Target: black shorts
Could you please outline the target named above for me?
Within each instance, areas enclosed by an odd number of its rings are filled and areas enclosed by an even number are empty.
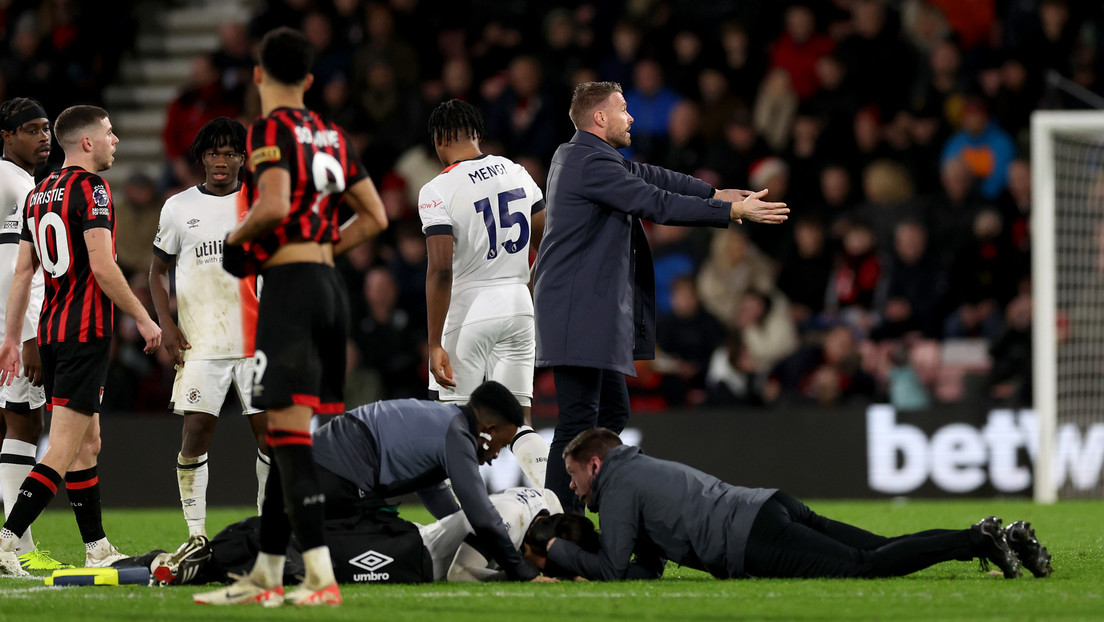
[[[43,366],[43,377],[47,400],[50,405],[66,407],[88,415],[99,412],[103,389],[107,375],[111,338],[103,338],[85,342],[62,342],[42,345],[40,349]]]
[[[263,284],[258,309],[255,362],[257,366],[253,391],[253,406],[264,409],[273,409],[296,405],[309,406],[315,413],[332,414],[344,412],[344,385],[348,323],[348,303],[345,285],[334,268],[319,263],[293,263],[273,267],[263,271]]]

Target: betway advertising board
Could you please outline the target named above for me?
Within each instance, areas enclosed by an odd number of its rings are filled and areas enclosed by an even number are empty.
[[[898,412],[884,404],[863,407],[754,410],[745,408],[681,411],[633,415],[623,437],[652,456],[684,462],[737,485],[778,487],[805,499],[980,496],[1030,496],[1032,489],[1032,464],[1037,451],[1037,422],[1032,411],[951,406],[923,412]],[[179,500],[174,466],[179,446],[179,417],[114,415],[103,420],[103,446],[99,467],[105,506],[178,506]],[[216,436],[209,452],[212,474],[208,496],[210,505],[251,505],[255,503],[254,451],[246,422],[231,417]],[[1054,474],[1073,495],[1099,490],[1104,480],[1104,426],[1103,422],[1085,426],[1061,425],[1058,431]],[[501,489],[523,483],[521,473],[507,450],[483,473],[490,489]],[[555,418],[537,418],[534,426],[550,439]]]

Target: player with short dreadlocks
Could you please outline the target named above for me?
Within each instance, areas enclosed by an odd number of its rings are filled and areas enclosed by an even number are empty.
[[[201,127],[189,150],[205,168],[205,181],[168,199],[162,210],[150,271],[150,289],[164,337],[162,341],[177,367],[170,409],[183,417],[182,445],[176,460],[178,485],[190,539],[177,550],[178,555],[206,547],[206,492],[209,480],[208,451],[222,406],[233,387],[257,444],[258,513],[270,466],[266,436],[267,420],[265,413],[252,405],[254,335],[258,301],[255,275],[238,279],[221,269],[222,242],[244,214],[245,206],[239,197],[242,184],[239,178],[245,159],[246,130],[238,121],[220,116]],[[173,321],[169,300],[169,271],[175,271],[179,324]]]
[[[430,372],[429,389],[442,401],[464,403],[484,380],[495,380],[508,387],[523,405],[526,423],[511,443],[511,449],[533,487],[543,488],[548,445],[530,426],[535,347],[532,297],[528,288],[530,251],[539,245],[544,225],[544,198],[541,190],[522,166],[502,157],[483,154],[478,144],[484,137],[483,119],[473,105],[454,99],[440,104],[430,115],[429,132],[445,170],[421,189],[418,206],[428,249],[427,295]]]
[[[22,210],[25,199],[34,186],[34,169],[46,163],[51,151],[51,128],[46,112],[36,100],[27,98],[12,98],[0,105],[0,130],[3,140],[3,159],[0,163],[0,214],[4,218],[0,235],[0,317],[3,317],[18,255]],[[37,443],[42,434],[45,397],[41,375],[42,367],[37,341],[37,329],[44,291],[43,274],[37,271],[32,280],[31,299],[23,325],[22,358],[25,372],[9,386],[0,386],[0,424],[6,426],[0,457],[0,486],[3,492],[5,515],[9,514],[15,503],[21,485],[36,463]],[[21,566],[26,570],[51,570],[71,567],[51,558],[46,551],[37,550],[29,527],[19,540],[16,550]],[[0,325],[0,339],[5,331]]]

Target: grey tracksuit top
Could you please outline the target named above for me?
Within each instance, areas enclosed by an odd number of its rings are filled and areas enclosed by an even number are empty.
[[[744,553],[751,526],[761,506],[778,489],[753,489],[730,485],[712,476],[682,464],[644,456],[636,446],[618,446],[609,451],[592,486],[591,510],[598,512],[601,522],[600,553],[587,553],[571,542],[557,539],[547,554],[550,560],[590,580],[655,579],[661,576],[667,560],[723,578],[744,576]]]
[[[382,499],[417,492],[435,518],[441,518],[462,508],[481,546],[509,574],[523,561],[514,547],[502,519],[490,501],[480,474],[476,451],[477,429],[475,414],[469,407],[421,400],[404,399],[382,401],[362,406],[336,417],[313,434],[313,454],[316,463],[353,483],[365,493],[374,494]],[[459,508],[443,482],[450,477]]]

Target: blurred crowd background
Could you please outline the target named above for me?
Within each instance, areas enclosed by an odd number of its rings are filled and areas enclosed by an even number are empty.
[[[719,188],[769,188],[768,199],[788,202],[792,219],[781,228],[747,224],[718,231],[647,225],[656,264],[659,350],[656,362],[641,362],[630,386],[634,411],[703,406],[780,409],[793,405],[888,401],[905,410],[967,400],[1031,405],[1030,172],[1028,130],[1033,109],[1080,109],[1104,93],[1104,2],[1066,0],[768,0],[467,1],[274,0],[248,3],[252,17],[218,27],[219,49],[192,61],[190,82],[169,105],[162,134],[165,164],[160,176],[134,175],[116,188],[118,259],[152,312],[146,282],[154,233],[163,199],[201,180],[202,170],[184,153],[199,127],[220,114],[250,123],[260,112],[251,79],[255,45],[267,30],[283,24],[301,28],[318,51],[308,106],[346,127],[384,199],[392,225],[385,235],[339,259],[352,301],[348,401],[426,396],[425,245],[416,208],[419,187],[441,171],[426,133],[428,113],[443,100],[459,98],[479,106],[486,120],[485,150],[522,163],[542,187],[552,152],[574,132],[566,113],[574,84],[592,79],[621,82],[634,122],[628,157],[698,176]],[[136,23],[124,0],[0,0],[0,89],[5,97],[36,96],[53,115],[71,103],[98,103],[136,37]],[[174,372],[167,356],[143,356],[133,324],[120,315],[105,410],[164,412]],[[534,415],[555,414],[551,375],[538,371]]]

